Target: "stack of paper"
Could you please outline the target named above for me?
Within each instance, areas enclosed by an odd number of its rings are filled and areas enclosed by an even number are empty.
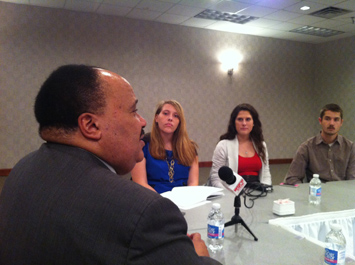
[[[202,186],[185,186],[183,187],[176,187],[171,190],[173,191],[164,192],[166,193],[161,193],[161,197],[162,196],[169,199],[175,203],[181,210],[187,210],[204,204],[208,202],[207,198],[218,197],[225,195],[222,191],[224,189],[214,187]]]

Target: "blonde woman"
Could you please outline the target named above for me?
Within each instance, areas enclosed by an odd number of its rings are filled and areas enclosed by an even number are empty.
[[[197,186],[199,182],[199,172],[197,150],[197,145],[188,136],[186,128],[186,123],[182,106],[176,100],[167,100],[161,102],[157,105],[151,133],[145,134],[144,139],[146,144],[143,149],[144,153],[144,159],[135,166],[131,173],[133,181],[147,188],[160,193],[172,190],[172,188],[180,186]]]

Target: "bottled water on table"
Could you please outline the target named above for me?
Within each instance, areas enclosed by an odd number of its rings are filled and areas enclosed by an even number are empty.
[[[313,174],[313,177],[309,184],[309,203],[317,205],[320,204],[321,200],[321,182],[318,174]]]
[[[333,265],[338,264],[336,265],[341,265],[345,264],[346,252],[346,241],[344,236],[341,231],[341,226],[338,224],[332,223],[330,224],[331,230],[327,235],[325,241],[326,242],[325,253],[324,264],[329,265]]]
[[[213,252],[215,252],[222,249],[223,248],[224,236],[224,224],[225,222],[223,213],[221,212],[221,208],[219,203],[214,203],[211,210],[208,215],[207,224],[208,228],[207,234],[208,232],[207,247]]]

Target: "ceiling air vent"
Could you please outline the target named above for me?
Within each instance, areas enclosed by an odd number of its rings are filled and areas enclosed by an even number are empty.
[[[352,11],[344,9],[337,8],[335,7],[330,7],[332,6],[325,8],[318,11],[314,12],[309,15],[311,15],[323,18],[329,19],[352,12]]]
[[[207,9],[202,12],[194,16],[197,18],[210,19],[212,20],[225,21],[241,24],[245,24],[254,20],[259,19],[259,17],[248,16],[244,15],[238,15],[234,13],[224,12],[222,12],[214,10]]]

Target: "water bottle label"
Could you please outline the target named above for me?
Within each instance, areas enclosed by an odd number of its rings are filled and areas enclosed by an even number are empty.
[[[345,250],[338,251],[327,248],[325,250],[325,255],[324,262],[327,264],[332,265],[340,263],[341,264],[345,262]]]
[[[317,189],[318,188],[312,187],[310,187],[310,195],[320,197],[321,195],[321,187]]]
[[[224,225],[217,226],[209,225],[208,226],[208,238],[218,239],[223,238],[224,238]]]

